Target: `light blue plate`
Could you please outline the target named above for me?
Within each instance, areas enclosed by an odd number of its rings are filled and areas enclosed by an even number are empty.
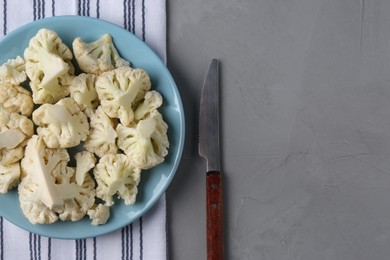
[[[111,34],[115,44],[122,57],[130,61],[133,67],[141,68],[147,71],[152,81],[152,88],[160,92],[164,98],[163,106],[159,109],[168,125],[168,136],[170,143],[169,153],[164,163],[152,169],[142,173],[137,201],[134,205],[126,206],[118,200],[111,209],[111,217],[108,223],[97,227],[90,224],[90,220],[86,218],[77,222],[65,222],[59,221],[50,225],[32,225],[24,216],[19,206],[18,193],[14,190],[4,195],[0,195],[0,215],[21,228],[37,234],[55,238],[74,239],[93,237],[114,231],[134,221],[148,211],[158,200],[167,188],[175,174],[182,154],[184,139],[184,114],[181,99],[175,83],[166,67],[156,54],[142,41],[129,32],[113,24],[95,18],[72,16],[63,16],[39,20],[21,27],[7,35],[0,43],[0,65],[8,59],[23,55],[24,50],[28,45],[29,40],[34,36],[39,29],[46,28],[56,31],[65,43],[71,48],[73,39],[79,37],[88,42],[95,40],[105,33]]]

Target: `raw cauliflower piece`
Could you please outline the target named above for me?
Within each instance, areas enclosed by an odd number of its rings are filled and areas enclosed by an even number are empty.
[[[74,168],[68,167],[66,169],[66,174],[58,175],[56,177],[58,185],[57,184],[57,189],[59,197],[63,200],[63,207],[55,211],[59,214],[59,218],[63,221],[69,220],[73,221],[77,221],[84,217],[87,213],[90,208],[94,205],[95,197],[95,182],[89,174],[84,174],[84,179],[81,185],[76,184],[76,172]]]
[[[20,165],[19,163],[15,163],[8,165],[4,165],[0,162],[0,193],[6,193],[11,189],[16,186],[19,182],[20,174]]]
[[[114,120],[108,117],[105,113],[102,107],[98,107],[96,111],[91,115],[90,120],[90,132],[84,144],[84,148],[91,152],[95,153],[97,156],[101,157],[106,154],[116,154],[118,150],[116,143],[117,138],[117,134],[115,128],[115,124]]]
[[[5,110],[1,109],[0,112],[0,164],[7,165],[15,163],[19,161],[23,158],[24,154],[24,148],[26,145],[28,139],[33,135],[34,131],[34,127],[33,122],[26,117],[15,113],[10,113]]]
[[[44,104],[33,112],[32,116],[34,123],[38,126],[37,131],[38,135],[43,137],[43,139],[49,148],[68,148],[76,146],[82,141],[86,140],[89,130],[89,126],[86,115],[82,112],[76,102],[71,98],[65,98],[54,104]]]
[[[51,209],[44,204],[40,199],[41,195],[40,184],[36,182],[34,182],[32,178],[23,178],[18,186],[19,200],[20,206],[24,215],[28,219],[30,223],[35,224],[52,224],[58,220],[58,215]]]
[[[32,224],[49,224],[55,222],[59,218],[64,221],[67,220],[76,221],[85,216],[89,208],[93,207],[95,194],[95,184],[91,176],[86,174],[81,186],[76,183],[76,172],[74,168],[66,166],[70,159],[66,149],[51,149],[47,148],[41,137],[34,135],[29,141],[26,148],[25,156],[21,164],[23,173],[23,177],[19,187],[19,198],[21,207],[24,214]]]
[[[150,79],[147,73],[141,69],[133,69],[129,67],[122,67],[111,71],[106,72],[99,76],[96,82],[96,90],[101,101],[101,105],[108,116],[112,118],[119,118],[122,124],[128,126],[134,119],[134,113],[133,108],[134,104],[138,102],[144,98],[145,94],[151,87]]]
[[[70,96],[77,102],[81,109],[83,111],[89,116],[91,115],[95,108],[99,105],[99,101],[97,93],[95,89],[95,84],[97,76],[93,74],[87,74],[83,73],[75,77],[74,77],[70,85]]]
[[[14,59],[9,59],[7,62],[0,66],[0,82],[3,82],[10,83],[14,85],[19,85],[23,82],[26,81],[27,78],[25,70],[25,62],[23,58],[19,56],[18,56]]]
[[[55,31],[48,29],[43,28],[38,31],[34,37],[30,39],[29,46],[25,51],[30,52],[34,52],[35,48],[40,47],[47,51],[49,53],[55,54],[62,58],[65,61],[69,61],[74,57],[71,51],[62,41],[62,40]]]
[[[80,37],[76,38],[73,42],[73,49],[75,57],[79,66],[82,71],[99,75],[104,72],[112,70],[119,67],[126,66],[130,66],[129,62],[121,58],[112,41],[112,37],[108,34],[104,34],[101,38],[93,42],[88,43],[84,42]]]
[[[28,142],[25,151],[25,156],[21,162],[22,173],[23,177],[18,187],[20,205],[24,214],[32,224],[49,224],[58,220],[58,216],[55,211],[60,209],[64,206],[64,201],[59,195],[57,188],[58,184],[62,183],[62,179],[57,177],[67,173],[67,164],[70,159],[66,149],[48,149],[40,136],[34,135]]]
[[[96,163],[96,159],[93,153],[87,151],[83,151],[75,154],[76,166],[76,173],[75,177],[77,185],[82,185],[85,179],[85,175],[87,175],[90,170],[94,167]]]
[[[119,123],[117,127],[118,139],[118,147],[124,151],[126,155],[128,155],[134,165],[142,169],[148,169],[157,165],[163,162],[165,157],[168,153],[167,149],[169,145],[167,134],[168,125],[164,122],[160,113],[156,109],[146,119],[140,120],[136,126],[132,127],[126,127]]]
[[[10,112],[14,112],[19,113],[26,116],[30,116],[34,108],[34,104],[30,92],[24,88],[20,86],[9,83],[2,82],[0,85],[0,107]]]
[[[139,105],[135,111],[135,120],[139,120],[146,117],[147,116],[162,105],[163,99],[160,93],[156,91],[152,90],[154,91],[148,91],[145,95],[144,99],[140,105]]]
[[[99,225],[105,224],[108,220],[110,216],[110,207],[107,206],[102,204],[100,204],[88,210],[87,214],[92,221],[91,224],[96,226]]]
[[[96,194],[97,197],[105,201],[105,206],[110,206],[114,204],[113,196],[117,195],[119,198],[124,200],[125,205],[134,204],[138,190],[137,186],[140,180],[140,169],[135,167],[131,163],[125,154],[118,154],[114,155],[110,154],[100,158],[99,163],[95,166],[94,173],[95,179],[97,183]]]
[[[30,86],[33,92],[33,99],[35,104],[54,103],[63,98],[69,94],[69,85],[74,73],[74,69],[71,60],[73,56],[70,50],[62,41],[54,31],[46,29],[42,29],[30,40],[28,48],[25,49],[24,53],[24,57],[26,61],[26,72],[31,81]]]

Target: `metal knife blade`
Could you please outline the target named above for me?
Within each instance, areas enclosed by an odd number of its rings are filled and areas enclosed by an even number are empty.
[[[220,155],[219,132],[219,80],[218,61],[212,58],[204,83],[201,96],[199,122],[199,154],[207,161],[207,171],[220,171]]]

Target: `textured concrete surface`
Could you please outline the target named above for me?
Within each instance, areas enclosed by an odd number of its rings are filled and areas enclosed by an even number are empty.
[[[187,136],[182,164],[168,192],[169,246],[171,259],[205,259],[205,163],[197,156],[197,107],[202,83],[210,58],[215,57],[221,59],[223,170],[225,174],[224,179],[226,259],[302,260],[388,260],[390,253],[390,18],[390,0],[201,0],[185,1],[169,0],[168,5],[168,65],[181,91],[186,112]]]

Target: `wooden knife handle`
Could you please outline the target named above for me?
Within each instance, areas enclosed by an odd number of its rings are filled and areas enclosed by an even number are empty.
[[[222,192],[222,188],[221,173],[216,171],[207,172],[207,178],[206,182],[207,186],[207,192],[206,196],[207,204],[207,260],[222,260],[224,256],[223,229],[223,215]]]

